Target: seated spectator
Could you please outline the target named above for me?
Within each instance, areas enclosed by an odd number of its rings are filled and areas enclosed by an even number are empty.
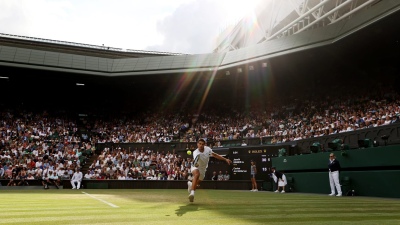
[[[230,179],[230,175],[227,170],[226,173],[224,175],[224,181],[228,181]]]
[[[28,175],[27,177],[26,167],[25,169],[21,170],[19,173],[18,177],[20,181],[19,181],[17,185],[20,186],[29,186],[29,185],[26,179],[27,179]]]
[[[34,174],[29,173],[26,179],[29,180],[33,180],[36,178],[32,175]]]
[[[44,173],[41,179],[43,187],[45,188],[43,189],[49,189],[48,184],[49,186],[49,177],[47,173]]]
[[[91,171],[89,170],[88,170],[84,177],[84,179],[91,179],[92,177]]]
[[[132,173],[128,173],[128,177],[127,175],[126,180],[133,180]]]
[[[63,171],[65,172],[59,177],[61,181],[66,180],[70,180],[71,177],[70,176],[67,171]]]
[[[8,181],[7,186],[16,186],[17,185],[16,180],[16,174],[14,171],[12,175],[9,179],[9,183]]]
[[[58,176],[55,172],[51,171],[49,171],[48,183],[53,184],[54,184],[57,189],[59,189],[59,185],[60,181]]]
[[[218,181],[223,181],[224,180],[224,176],[222,172],[223,171],[219,171],[218,177]]]
[[[218,180],[218,176],[216,171],[213,171],[213,176],[212,174],[211,180],[216,181]]]
[[[4,176],[4,174],[5,172],[2,164],[0,164],[0,178],[3,178]]]

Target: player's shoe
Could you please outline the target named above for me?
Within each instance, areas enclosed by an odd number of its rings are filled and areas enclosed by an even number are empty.
[[[194,201],[194,194],[190,194],[189,197],[189,201],[192,202]]]
[[[282,189],[281,193],[285,193],[284,189],[283,191]]]
[[[274,191],[277,193],[279,193],[279,190]]]
[[[192,188],[192,182],[190,181],[187,182],[188,186],[188,193],[190,193]]]

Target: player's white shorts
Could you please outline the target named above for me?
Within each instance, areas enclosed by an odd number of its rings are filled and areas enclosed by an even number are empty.
[[[205,176],[206,168],[200,168],[192,166],[191,169],[192,174],[194,170],[198,170],[200,174],[199,176],[199,180],[203,180]]]

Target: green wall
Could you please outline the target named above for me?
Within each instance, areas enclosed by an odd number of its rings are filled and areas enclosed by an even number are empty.
[[[391,197],[400,198],[400,192],[398,188],[400,185],[400,170],[388,170],[384,171],[345,171],[340,173],[340,176],[343,194],[344,196],[348,190],[355,190],[356,195],[361,196]],[[296,192],[327,194],[326,195],[330,194],[330,188],[328,172],[310,172],[306,173],[285,173],[287,177],[292,177],[294,182],[293,181],[294,191]],[[350,185],[347,185],[343,180],[344,177],[348,177],[350,181]]]
[[[342,169],[340,172],[340,177],[344,196],[348,190],[355,190],[356,195],[363,196],[390,197],[400,198],[400,192],[398,188],[400,185],[400,146],[388,146],[386,147],[379,147],[363,149],[349,150],[346,151],[347,155],[343,156],[339,150],[334,152],[341,164]],[[285,171],[286,177],[292,177],[294,189],[297,192],[328,194],[330,193],[330,189],[328,173],[328,160],[330,152],[309,154],[293,156],[272,158],[272,165],[276,167],[278,171]],[[349,180],[349,185],[343,180],[346,176]]]
[[[333,151],[340,163],[342,168],[374,167],[379,166],[400,166],[400,145],[395,146],[379,147],[360,149],[346,150],[347,156],[342,156],[341,151]],[[316,153],[300,155],[281,157],[272,158],[272,164],[279,170],[289,171],[294,170],[309,170],[324,169],[328,170],[328,166],[329,154],[332,152],[319,152],[321,153]]]

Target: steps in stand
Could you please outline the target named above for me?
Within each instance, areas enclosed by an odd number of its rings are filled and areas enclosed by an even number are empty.
[[[97,160],[98,155],[94,154],[90,157],[91,158],[86,159],[86,164],[82,166],[81,171],[83,174],[84,175],[86,174],[90,166],[93,162],[96,158]]]

